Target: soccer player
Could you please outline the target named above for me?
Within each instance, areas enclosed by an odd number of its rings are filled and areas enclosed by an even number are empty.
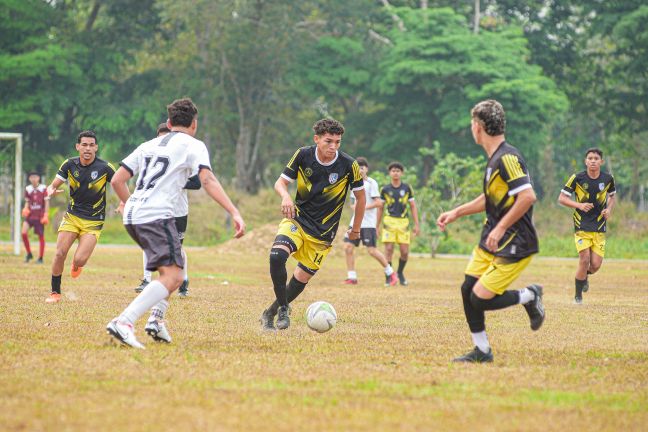
[[[613,176],[600,170],[604,163],[602,150],[595,148],[591,148],[586,151],[585,158],[586,171],[571,175],[561,192],[558,201],[561,205],[575,209],[573,216],[576,248],[579,255],[579,262],[575,280],[575,304],[582,304],[582,293],[589,290],[588,275],[596,273],[601,267],[605,252],[606,236],[606,226],[615,204],[616,189]],[[575,192],[575,200],[570,199]]]
[[[28,234],[29,229],[32,228],[39,238],[39,254],[36,263],[42,265],[45,247],[44,226],[48,224],[49,200],[46,199],[47,195],[47,191],[46,186],[40,183],[41,179],[39,173],[31,172],[28,177],[30,184],[26,186],[25,195],[25,205],[22,211],[22,215],[25,219],[22,225],[22,238],[27,254],[25,260],[26,263],[33,259]]]
[[[182,283],[184,262],[181,250],[181,244],[174,217],[175,208],[179,205],[185,184],[189,178],[197,174],[205,190],[210,197],[230,213],[236,229],[235,238],[241,237],[245,231],[245,224],[240,214],[212,172],[208,151],[204,143],[194,138],[198,124],[198,110],[190,98],[176,100],[167,106],[169,133],[144,143],[123,160],[112,181],[113,188],[121,200],[126,203],[123,212],[123,222],[128,233],[147,255],[147,270],[159,272],[159,278],[150,282],[121,314],[108,323],[106,331],[121,343],[137,348],[145,348],[135,337],[133,325],[145,313],[151,309],[151,315],[145,327],[145,332],[156,341],[170,342],[171,338],[164,322],[164,317],[169,305],[168,298]],[[138,177],[133,194],[129,193],[127,182],[136,173]]]
[[[179,206],[175,208],[174,215],[176,227],[180,238],[181,246],[183,243],[188,221],[188,198],[186,190],[190,189],[197,190],[201,188],[200,180],[196,174],[188,180],[179,201]],[[178,290],[179,296],[183,298],[189,295],[188,287],[189,283],[188,274],[188,262],[186,253],[184,247],[182,247],[182,254],[185,264],[183,268],[183,282]],[[147,270],[147,260],[146,253],[143,251],[143,278],[141,284],[134,290],[139,294],[151,280],[152,271]],[[157,129],[157,138],[171,132],[166,123],[160,123]]]
[[[369,166],[366,158],[358,157],[357,160],[364,184],[365,196],[366,202],[365,211],[360,230],[360,239],[350,240],[347,234],[344,238],[344,246],[348,275],[344,283],[354,285],[358,283],[355,268],[354,248],[359,246],[361,241],[363,245],[367,248],[368,253],[380,263],[391,286],[395,285],[398,281],[395,273],[383,254],[376,248],[377,236],[377,208],[383,206],[377,182],[372,178],[368,177]],[[355,211],[356,204],[352,196],[352,200],[351,208]],[[349,228],[353,227],[354,221],[353,216],[349,224]]]
[[[479,244],[474,250],[470,261],[465,271],[465,280],[461,288],[465,314],[475,347],[472,351],[455,359],[456,362],[493,362],[493,356],[485,330],[485,311],[501,309],[519,304],[524,306],[529,317],[532,330],[538,330],[544,322],[545,313],[542,301],[543,291],[540,285],[531,285],[521,290],[506,290],[530,263],[532,255],[538,252],[538,239],[532,220],[532,208],[536,198],[524,159],[518,150],[505,141],[505,113],[501,104],[494,100],[486,100],[477,104],[471,111],[471,130],[475,142],[483,148],[489,158],[483,182],[483,193],[472,201],[440,215],[436,223],[443,232],[447,225],[461,217],[486,211],[486,219]]]
[[[78,245],[72,261],[70,274],[72,278],[77,278],[91,255],[99,239],[104,224],[106,204],[106,186],[111,180],[115,172],[111,164],[97,157],[98,145],[96,134],[92,131],[87,130],[80,133],[77,138],[76,149],[79,153],[79,157],[67,159],[60,167],[55,178],[47,188],[48,198],[64,191],[59,188],[64,182],[68,182],[70,199],[68,208],[58,229],[57,248],[52,266],[51,295],[46,299],[46,303],[58,303],[61,298],[61,284],[62,274],[68,252],[73,243],[78,239]]]
[[[359,240],[366,202],[362,177],[358,163],[350,156],[338,150],[345,130],[341,123],[333,119],[321,119],[313,125],[315,145],[300,148],[295,152],[275,184],[275,190],[282,199],[281,208],[284,218],[279,225],[278,232],[270,252],[270,272],[276,299],[262,314],[261,321],[264,330],[275,330],[274,320],[277,315],[276,328],[282,330],[290,327],[289,305],[304,289],[307,283],[321,267],[323,260],[331,250],[349,188],[353,191],[356,201],[353,224],[348,234],[350,240]],[[299,262],[290,281],[286,287],[287,278],[286,263],[291,254]],[[288,191],[288,185],[297,180],[296,198],[294,202]]]
[[[400,254],[397,275],[401,285],[406,286],[408,282],[403,272],[408,259],[410,242],[412,233],[416,236],[420,232],[418,213],[413,190],[410,185],[401,181],[401,177],[404,172],[404,166],[398,162],[391,162],[388,167],[388,172],[391,179],[390,184],[383,187],[381,191],[381,199],[385,205],[378,207],[378,222],[382,220],[384,227],[382,234],[382,241],[385,245],[385,256],[390,266],[391,266],[395,243],[399,244]],[[409,228],[408,205],[411,209],[414,226],[411,234]],[[390,277],[386,276],[385,287],[391,284]],[[383,206],[387,205],[387,214],[383,217]]]

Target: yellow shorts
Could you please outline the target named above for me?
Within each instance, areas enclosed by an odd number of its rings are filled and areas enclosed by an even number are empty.
[[[593,252],[602,257],[604,257],[605,253],[606,238],[604,233],[597,232],[593,232],[577,231],[574,236],[576,248],[579,253],[584,250],[590,248]]]
[[[70,232],[75,233],[81,236],[85,234],[92,234],[96,236],[97,240],[99,240],[104,221],[98,221],[86,220],[66,212],[57,232]]]
[[[487,289],[496,294],[501,295],[529,264],[531,260],[531,256],[526,257],[518,261],[513,262],[505,258],[496,257],[477,246],[474,250],[470,261],[465,271],[465,274],[479,278],[480,283]]]
[[[383,220],[382,242],[387,243],[410,244],[409,218],[398,218],[386,215]]]
[[[312,275],[319,270],[323,260],[328,254],[332,247],[331,243],[317,239],[303,231],[300,225],[292,220],[284,218],[279,225],[277,236],[282,235],[290,238],[296,247],[296,251],[293,253],[293,257],[303,266],[310,270]]]

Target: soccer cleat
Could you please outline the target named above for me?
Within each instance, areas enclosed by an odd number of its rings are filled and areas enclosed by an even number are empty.
[[[574,299],[574,303],[578,305],[581,305],[582,303],[582,297],[575,297]]]
[[[397,275],[400,285],[405,286],[409,285],[408,284],[408,282],[405,277],[404,274],[400,273],[397,274]]]
[[[391,276],[386,276],[386,279],[385,286],[394,286],[399,282],[397,274],[395,272],[390,275]]]
[[[588,291],[589,289],[589,283],[587,278],[586,278],[582,287],[582,291],[583,293]]]
[[[487,353],[482,352],[476,345],[473,350],[457,358],[453,359],[453,362],[474,363],[489,363],[493,362],[493,358],[492,349],[489,349],[489,352]]]
[[[287,329],[290,325],[290,320],[289,316],[290,312],[288,306],[280,306],[278,310],[278,317],[276,323],[276,325],[277,329],[282,330]]]
[[[542,300],[543,294],[543,289],[541,285],[534,284],[526,288],[535,293],[534,300],[524,304],[524,309],[525,308],[530,320],[530,325],[531,329],[535,331],[539,329],[542,325],[544,321],[545,317],[545,312]]]
[[[133,326],[127,323],[123,323],[118,321],[118,319],[114,319],[107,325],[106,329],[108,334],[112,336],[120,342],[124,344],[132,347],[142,349],[146,349],[136,338],[134,333]]]
[[[274,325],[274,320],[275,316],[270,309],[267,309],[263,311],[263,312],[260,319],[261,324],[264,331],[275,331],[276,329]]]
[[[189,295],[188,288],[189,281],[188,280],[184,280],[180,286],[178,292],[179,290],[179,297],[181,298],[185,298]]]
[[[25,258],[25,261],[23,262],[28,263],[31,259],[32,261],[33,257],[32,253],[28,253]]]
[[[45,301],[45,302],[50,304],[54,303],[58,303],[61,299],[61,293],[51,292],[49,296]]]
[[[153,319],[148,321],[145,328],[146,333],[154,340],[159,342],[171,343],[171,337],[163,321],[158,321],[157,319]]]
[[[137,287],[134,289],[136,293],[141,293],[144,289],[144,288],[151,282],[145,279],[142,279],[141,284]]]
[[[43,258],[41,257],[39,257],[36,261],[35,263],[38,264],[43,264]]]
[[[70,272],[70,276],[73,278],[78,278],[80,275],[83,269],[83,267],[77,267],[72,263]]]
[[[350,285],[357,285],[359,280],[355,279],[348,278],[343,281],[343,284]]]

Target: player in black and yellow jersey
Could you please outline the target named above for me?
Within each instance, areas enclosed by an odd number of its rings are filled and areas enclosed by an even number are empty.
[[[445,230],[446,226],[460,217],[485,211],[487,216],[479,244],[475,249],[465,272],[465,280],[461,288],[465,315],[475,344],[474,350],[454,360],[461,362],[493,362],[493,356],[485,330],[485,311],[501,309],[522,303],[529,316],[532,330],[538,330],[544,321],[545,314],[542,302],[542,286],[531,285],[521,290],[506,290],[529,264],[532,255],[538,252],[538,239],[532,220],[532,207],[536,198],[524,159],[518,150],[505,141],[505,113],[501,104],[493,99],[479,102],[472,110],[471,129],[475,142],[483,147],[489,158],[483,182],[483,193],[475,199],[439,216],[437,223],[441,230]]]
[[[414,226],[412,233],[416,236],[419,232],[419,224],[418,213],[413,190],[410,185],[401,181],[405,166],[398,162],[393,162],[388,165],[388,170],[391,180],[390,184],[385,186],[381,190],[381,198],[384,203],[383,207],[378,207],[378,231],[380,231],[381,218],[383,223],[382,240],[385,246],[385,257],[391,267],[395,243],[399,244],[400,254],[397,275],[401,285],[409,285],[404,275],[404,269],[408,259],[409,249],[411,238],[409,227],[409,207],[411,209]],[[387,214],[382,218],[383,208],[386,204]],[[389,280],[387,276],[385,286],[389,285]]]
[[[596,273],[601,267],[605,252],[606,237],[606,224],[614,207],[616,190],[613,176],[600,170],[604,163],[602,150],[595,148],[591,148],[586,151],[585,160],[586,170],[571,176],[562,190],[558,200],[560,204],[574,209],[573,218],[575,230],[575,242],[579,257],[579,262],[575,280],[575,304],[582,304],[582,293],[589,290],[588,275]],[[575,200],[570,199],[573,193]]]
[[[273,283],[276,301],[263,312],[261,322],[264,330],[274,330],[274,319],[277,314],[276,328],[285,330],[290,324],[288,306],[303,290],[308,282],[321,266],[324,259],[330,251],[336,234],[348,191],[352,189],[356,202],[353,225],[347,235],[352,241],[359,238],[366,201],[362,176],[358,164],[351,156],[339,151],[344,128],[342,124],[332,119],[321,119],[313,125],[315,145],[301,148],[295,152],[275,184],[275,189],[282,199],[281,210],[285,218],[281,222],[270,253],[270,273]],[[291,254],[299,263],[287,287],[286,261]],[[288,184],[297,180],[296,198],[294,202],[288,191]]]
[[[70,275],[74,278],[78,277],[93,251],[100,236],[105,217],[106,205],[106,185],[110,183],[115,171],[112,165],[96,157],[98,145],[95,133],[91,131],[83,131],[78,135],[76,149],[79,153],[79,157],[67,159],[60,167],[55,178],[47,189],[48,198],[64,190],[57,189],[64,183],[68,182],[70,197],[68,208],[58,229],[57,248],[52,267],[51,295],[46,301],[51,304],[60,301],[61,295],[61,279],[67,253],[74,242],[78,237],[79,243],[73,258]]]

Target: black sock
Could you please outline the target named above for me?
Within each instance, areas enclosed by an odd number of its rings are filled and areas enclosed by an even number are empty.
[[[273,248],[270,252],[270,272],[273,284],[275,294],[278,304],[285,306],[287,305],[286,290],[286,281],[287,279],[286,264],[289,254],[286,250],[278,248]]]
[[[583,280],[575,279],[575,297],[582,298],[583,288],[585,284],[587,281],[587,279]]]
[[[502,294],[487,300],[479,298],[475,293],[471,293],[470,301],[474,308],[482,311],[503,309],[518,304],[520,300],[520,296],[518,291],[507,290]]]
[[[51,280],[51,286],[52,292],[54,292],[60,294],[61,292],[61,283],[62,275],[56,276],[52,275]]]
[[[485,331],[485,317],[484,312],[476,309],[471,305],[470,298],[473,288],[478,279],[472,276],[466,275],[465,280],[461,287],[462,296],[465,316],[471,332],[474,333]]]
[[[293,276],[286,287],[286,294],[288,305],[299,296],[303,291],[306,285],[306,283],[301,282],[296,279]],[[274,314],[278,313],[277,312],[280,304],[276,300],[268,309]]]
[[[397,273],[401,275],[402,275],[405,267],[407,263],[407,260],[399,259],[399,263]]]

